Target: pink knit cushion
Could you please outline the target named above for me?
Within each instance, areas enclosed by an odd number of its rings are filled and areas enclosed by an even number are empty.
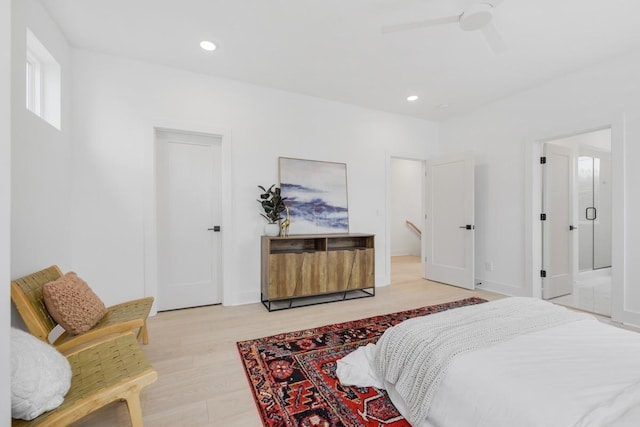
[[[68,272],[58,279],[45,284],[43,288],[43,296],[45,305],[51,317],[67,331],[72,334],[80,334],[89,330],[106,314],[107,310],[104,304],[97,295],[93,292],[85,281],[80,278],[73,272]]]

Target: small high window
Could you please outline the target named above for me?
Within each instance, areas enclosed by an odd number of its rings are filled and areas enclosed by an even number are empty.
[[[31,30],[27,28],[26,71],[26,108],[45,120],[58,129],[61,129],[61,78],[60,65],[51,54],[35,36]]]

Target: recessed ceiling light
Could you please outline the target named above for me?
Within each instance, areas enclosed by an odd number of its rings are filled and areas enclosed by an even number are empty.
[[[200,42],[200,47],[203,49],[207,51],[213,51],[216,49],[216,45],[214,43],[205,40]]]
[[[407,101],[412,102],[417,100],[420,98],[416,95],[412,95],[407,97]]]

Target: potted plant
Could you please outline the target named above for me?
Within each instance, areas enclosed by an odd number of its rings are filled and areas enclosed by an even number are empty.
[[[288,199],[281,196],[281,189],[273,184],[268,189],[262,186],[258,186],[262,192],[257,200],[264,211],[264,213],[259,214],[269,222],[265,226],[265,234],[269,236],[277,236],[281,230],[278,222],[282,219],[281,213],[285,211],[285,205],[284,200]]]

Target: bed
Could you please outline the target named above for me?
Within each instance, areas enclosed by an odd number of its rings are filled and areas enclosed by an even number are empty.
[[[376,344],[361,347],[337,362],[337,375],[343,385],[370,386],[386,389],[393,403],[404,417],[415,427],[539,427],[597,426],[640,427],[640,334],[605,324],[587,314],[574,312],[548,302],[532,298],[506,298],[498,301],[459,308],[428,316],[408,320],[387,330]]]

